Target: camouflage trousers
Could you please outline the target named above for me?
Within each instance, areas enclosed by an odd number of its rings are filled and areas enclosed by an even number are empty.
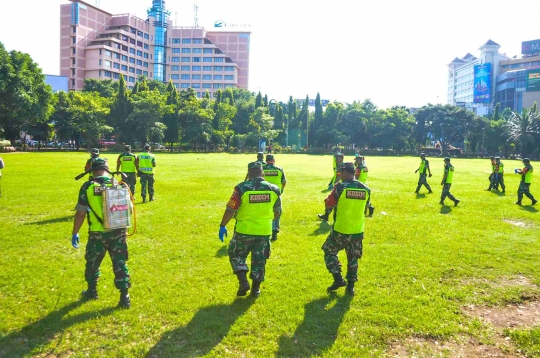
[[[427,182],[427,174],[420,174],[417,188],[416,189],[417,193],[421,188],[423,184],[429,191],[431,191],[431,187],[430,186]]]
[[[534,201],[535,199],[531,193],[530,192],[530,183],[526,183],[522,181],[519,186],[517,194],[518,194],[518,201],[521,201],[523,197],[523,195],[527,196],[530,200]]]
[[[148,187],[148,194],[150,195],[154,195],[154,182],[155,182],[153,174],[146,174],[142,173],[140,178],[141,192],[142,197],[146,197],[147,193],[147,185]]]
[[[441,202],[445,202],[444,201],[447,196],[450,200],[455,201],[456,201],[456,199],[450,192],[450,190],[451,184],[447,183],[446,182],[443,186],[441,197]]]
[[[85,278],[89,284],[96,284],[100,277],[100,264],[108,251],[112,261],[115,278],[115,285],[117,289],[122,289],[131,287],[129,271],[126,262],[128,258],[127,238],[125,229],[120,229],[107,232],[90,232],[88,242],[86,246],[86,252],[85,257],[86,261]]]
[[[270,257],[270,236],[260,236],[246,235],[235,232],[229,244],[228,252],[229,258],[233,273],[244,272],[248,272],[249,269],[246,263],[247,256],[251,251],[251,271],[250,278],[255,281],[264,281],[266,260]]]
[[[338,257],[339,251],[345,249],[347,256],[347,273],[346,277],[348,281],[354,282],[358,281],[358,261],[362,256],[362,247],[363,233],[350,235],[344,234],[337,232],[332,229],[330,233],[322,247],[326,267],[331,274],[341,274],[341,264]]]
[[[137,180],[136,173],[134,172],[127,172],[123,174],[126,174],[127,176],[126,178],[122,178],[124,182],[128,185],[133,196],[134,195],[135,195],[136,182]]]

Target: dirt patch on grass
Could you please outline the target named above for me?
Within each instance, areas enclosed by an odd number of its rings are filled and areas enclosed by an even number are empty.
[[[533,290],[538,290],[538,285],[534,284],[528,277],[520,275],[516,276],[508,277],[503,277],[495,281],[490,280],[483,278],[470,278],[464,279],[460,282],[465,285],[473,285],[484,284],[489,285],[494,288],[509,288],[518,287],[525,288]]]
[[[522,357],[508,341],[504,340],[494,343],[497,345],[485,345],[473,338],[465,337],[460,337],[446,341],[415,337],[411,337],[405,340],[393,342],[387,352],[387,356],[394,357]]]
[[[469,306],[462,309],[463,314],[469,317],[478,318],[498,328],[528,328],[540,324],[540,302],[529,302],[516,305],[513,304],[502,307],[485,307]]]
[[[512,225],[519,227],[525,228],[526,227],[531,227],[535,225],[530,224],[520,221],[507,219],[503,219],[503,222],[505,222]]]

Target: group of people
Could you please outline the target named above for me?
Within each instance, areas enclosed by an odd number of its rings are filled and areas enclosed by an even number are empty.
[[[218,236],[222,243],[228,234],[227,224],[235,217],[234,232],[228,247],[228,254],[231,267],[238,280],[237,296],[246,296],[250,290],[251,297],[258,298],[261,292],[261,283],[265,280],[266,264],[271,252],[271,242],[277,240],[280,229],[280,219],[282,212],[282,196],[287,182],[284,169],[276,165],[275,156],[269,153],[264,161],[264,153],[258,152],[256,161],[249,163],[244,181],[235,186],[220,223]],[[344,155],[339,152],[334,155],[334,174],[329,187],[331,191],[325,200],[325,213],[318,217],[326,222],[332,212],[334,220],[329,234],[322,246],[326,268],[333,275],[333,281],[327,290],[331,292],[345,286],[347,294],[354,295],[354,286],[358,279],[358,261],[362,256],[362,247],[366,215],[373,215],[374,208],[371,204],[371,191],[366,184],[368,172],[365,158],[358,153],[353,162],[344,162]],[[97,284],[100,274],[99,266],[107,251],[112,258],[115,276],[115,285],[120,291],[120,307],[129,308],[131,303],[128,291],[131,286],[129,271],[126,264],[128,257],[127,232],[125,228],[110,230],[105,229],[100,209],[102,187],[118,185],[111,177],[107,161],[99,157],[99,151],[94,150],[88,164],[92,178],[81,187],[73,226],[72,245],[78,249],[79,237],[78,233],[86,216],[89,224],[89,237],[86,249],[86,264],[85,277],[89,287],[82,293],[85,299],[98,299]],[[155,159],[147,145],[144,153],[135,156],[127,145],[125,151],[118,158],[116,169],[128,174],[125,183],[134,192],[137,172],[142,182],[149,184],[150,200],[154,200],[153,183],[153,171]],[[523,194],[531,199],[533,205],[537,203],[529,191],[533,170],[527,157],[523,161],[525,168],[515,170],[521,177],[517,204],[521,204]],[[444,171],[440,204],[444,205],[444,199],[449,198],[456,206],[461,202],[450,193],[454,171],[449,157],[444,159]],[[428,159],[421,153],[421,161],[416,173],[420,173],[416,194],[424,186],[433,193],[426,179],[432,175]],[[498,183],[504,191],[504,182],[502,178],[504,167],[499,158],[493,158],[493,172],[490,178],[490,191]],[[345,279],[342,274],[342,266],[337,254],[344,249],[347,255],[347,266]],[[250,253],[251,259],[250,283],[247,275],[250,270],[246,260]],[[146,192],[143,188],[142,195],[144,203]]]

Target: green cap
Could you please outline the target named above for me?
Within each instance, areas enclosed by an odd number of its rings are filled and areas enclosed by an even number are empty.
[[[92,171],[97,170],[104,169],[108,171],[109,169],[107,159],[102,158],[98,158],[94,160],[91,165],[91,169]]]
[[[99,149],[97,148],[93,148],[91,151],[92,154],[99,154]]]
[[[339,168],[340,171],[346,171],[352,174],[354,174],[356,170],[356,169],[353,163],[351,162],[345,162],[347,163],[342,163],[342,164]]]
[[[266,156],[266,160],[267,162],[271,161],[275,161],[274,155],[270,154],[267,154]]]
[[[444,160],[445,161],[450,161],[450,158],[449,157],[445,157]]]
[[[524,162],[530,162],[530,159],[529,158],[525,158],[521,161]]]
[[[334,156],[337,158],[341,157],[342,159],[344,156],[344,154],[340,152],[336,153]]]
[[[262,163],[258,162],[252,162],[248,164],[248,170],[251,169],[262,169]]]
[[[125,149],[126,151],[130,151],[131,149],[131,145],[125,145]]]

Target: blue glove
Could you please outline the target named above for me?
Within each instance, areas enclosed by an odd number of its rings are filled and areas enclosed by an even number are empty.
[[[74,234],[73,236],[72,234],[72,246],[77,249],[80,247],[78,245],[79,241],[79,236],[78,234]]]
[[[514,171],[517,175],[519,171],[519,168],[515,168]]]
[[[219,233],[219,240],[220,238],[221,242],[224,242],[224,235],[226,238],[228,234],[227,229],[225,226],[220,226]]]

